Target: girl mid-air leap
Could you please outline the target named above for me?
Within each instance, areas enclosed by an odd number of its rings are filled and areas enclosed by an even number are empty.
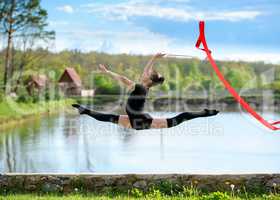
[[[128,128],[132,128],[138,130],[148,129],[153,128],[169,128],[177,125],[185,121],[200,117],[207,117],[212,116],[218,114],[219,111],[215,110],[211,110],[205,109],[200,112],[185,112],[181,113],[174,117],[170,118],[153,118],[147,113],[143,113],[144,106],[149,89],[154,86],[160,84],[164,83],[164,77],[159,74],[158,72],[153,69],[153,64],[157,58],[161,58],[165,56],[165,54],[159,53],[154,55],[144,68],[144,71],[140,79],[140,83],[136,83],[123,76],[110,71],[103,65],[99,65],[99,69],[105,74],[109,75],[113,78],[124,84],[126,86],[131,90],[126,106],[126,111],[127,115],[106,114],[90,110],[78,104],[73,104],[72,106],[78,109],[80,114],[86,114],[100,121],[107,122],[111,122],[122,126]]]

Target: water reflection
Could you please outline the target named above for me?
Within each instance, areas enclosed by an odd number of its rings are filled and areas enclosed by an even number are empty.
[[[218,173],[267,172],[280,173],[280,136],[275,132],[270,131],[262,127],[248,116],[237,113],[223,113],[214,118],[198,119],[183,124],[177,127],[169,129],[136,131],[124,129],[112,124],[100,122],[85,116],[80,117],[75,115],[63,115],[43,118],[34,120],[25,124],[6,131],[0,135],[0,172],[56,172],[67,173],[90,172],[172,172],[199,173]],[[271,119],[280,117],[269,114],[265,117]],[[154,115],[172,115],[172,113],[154,113]]]

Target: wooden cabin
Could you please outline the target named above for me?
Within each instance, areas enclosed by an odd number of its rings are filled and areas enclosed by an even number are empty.
[[[74,68],[66,68],[59,80],[59,87],[62,92],[67,96],[79,96],[81,95],[82,85],[81,79],[80,77]]]
[[[46,75],[31,75],[29,79],[28,79],[26,84],[28,92],[30,93],[28,94],[33,94],[35,92],[40,92],[44,90],[48,85],[48,79]]]

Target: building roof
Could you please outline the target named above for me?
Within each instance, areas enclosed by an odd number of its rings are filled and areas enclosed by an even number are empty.
[[[68,75],[75,85],[79,87],[83,85],[82,84],[80,77],[77,73],[75,69],[73,68],[66,68],[64,72],[59,81],[60,82],[65,82],[62,79],[62,77],[66,74]]]
[[[35,83],[40,87],[43,87],[47,85],[48,79],[46,75],[32,75],[31,78],[30,82],[31,81]]]

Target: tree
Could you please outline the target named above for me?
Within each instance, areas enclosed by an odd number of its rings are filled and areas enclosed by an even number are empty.
[[[11,62],[12,58],[13,40],[20,37],[24,38],[28,37],[37,38],[50,38],[54,37],[54,31],[45,31],[45,27],[47,26],[47,11],[40,6],[40,0],[2,0],[0,3],[0,29],[2,33],[7,39],[7,43],[5,55],[4,85],[5,89],[7,89],[7,84],[8,80],[12,77],[13,70],[13,66]]]
[[[23,72],[26,67],[35,63],[38,63],[44,57],[48,55],[48,50],[46,49],[41,48],[38,46],[38,42],[44,42],[44,43],[47,47],[49,43],[49,40],[53,40],[54,38],[54,33],[46,31],[39,31],[41,32],[35,34],[31,34],[31,30],[26,30],[25,33],[20,36],[17,41],[18,46],[15,47],[21,51],[16,51],[18,56],[17,55],[17,60],[18,62],[16,64],[18,72],[17,76],[15,77],[16,79],[15,92],[22,81]]]

